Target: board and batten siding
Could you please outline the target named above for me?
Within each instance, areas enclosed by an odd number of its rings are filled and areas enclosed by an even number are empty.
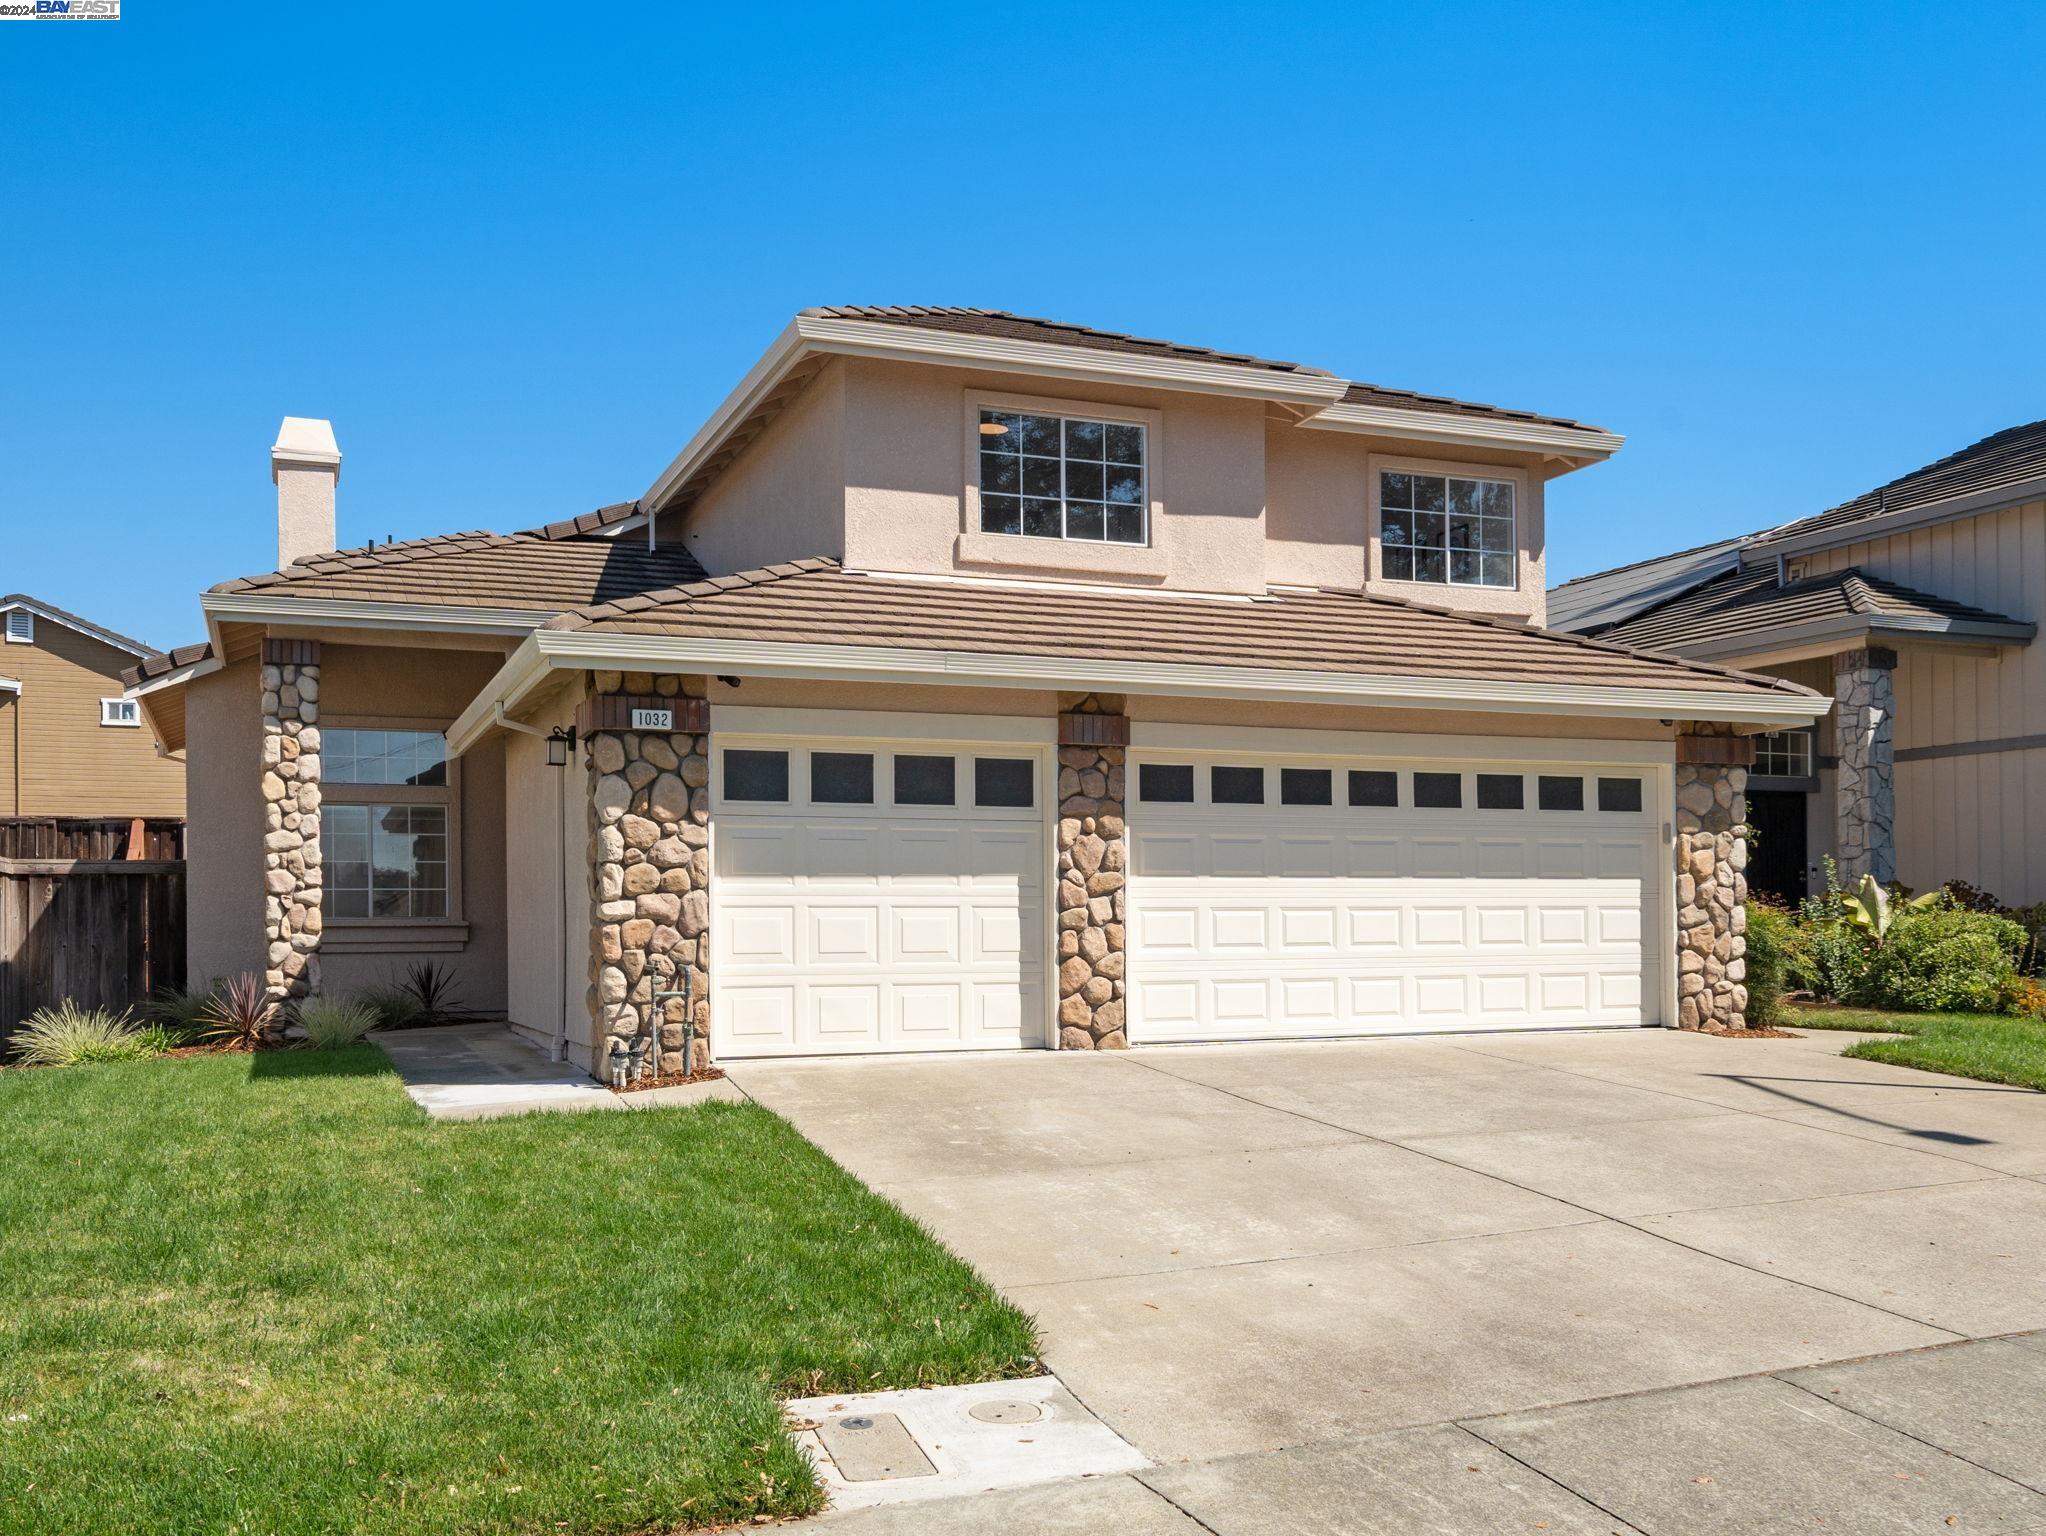
[[[101,726],[101,700],[122,694],[121,671],[135,660],[131,654],[37,614],[32,643],[0,643],[0,676],[22,683],[20,694],[0,691],[0,815],[184,816],[186,808],[184,760],[159,757],[148,726]]]
[[[1899,760],[1896,772],[1898,877],[1918,890],[1952,879],[1966,880],[2014,904],[2046,899],[2046,747]],[[2046,500],[1817,553],[1808,565],[1811,575],[1850,567],[2019,619],[2046,622]],[[1897,751],[2046,736],[2046,639],[1989,658],[1945,655],[1928,648],[1902,650],[1895,678],[1898,701],[1895,742]]]

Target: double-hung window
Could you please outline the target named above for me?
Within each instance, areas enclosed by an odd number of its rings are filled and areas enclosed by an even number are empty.
[[[985,407],[979,411],[979,501],[982,533],[1141,546],[1147,542],[1147,429],[1144,425]]]
[[[1379,531],[1382,577],[1391,580],[1511,589],[1517,585],[1514,486],[1512,480],[1384,470],[1379,474]]]
[[[431,729],[332,727],[322,730],[321,834],[326,915],[340,920],[449,920],[456,912],[455,791],[443,733]]]

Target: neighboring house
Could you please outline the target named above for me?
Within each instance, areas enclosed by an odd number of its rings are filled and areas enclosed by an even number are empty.
[[[865,307],[804,311],[638,500],[518,535],[468,534],[334,552],[337,450],[328,424],[289,418],[274,450],[281,570],[204,593],[207,642],[141,663],[131,693],[199,777],[189,844],[193,975],[261,970],[278,996],[363,985],[420,956],[451,966],[468,1002],[595,1072],[650,1031],[656,992],[692,988],[694,1019],[720,1057],[980,1049],[1589,1025],[1740,1024],[1744,1005],[1739,822],[1748,733],[1807,726],[1830,702],[1801,687],[1543,631],[1546,486],[1615,452],[1621,439],[1574,421],[1355,384],[1313,368],[976,310]]]
[[[1758,833],[1749,875],[1759,888],[1792,899],[1818,886],[1828,856],[1850,886],[1866,873],[1921,889],[1963,879],[2016,904],[2046,900],[2046,659],[2033,643],[2046,602],[2046,421],[2008,429],[1825,512],[1780,527],[1565,583],[1550,593],[1551,627],[1798,681],[1837,697],[1831,719],[1762,737],[1749,792],[1749,818]]]
[[[0,597],[0,816],[179,817],[185,812],[185,764],[160,754],[135,701],[125,696],[121,673],[151,652],[147,645],[19,592]]]

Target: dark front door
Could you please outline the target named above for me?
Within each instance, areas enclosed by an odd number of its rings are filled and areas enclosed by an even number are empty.
[[[1754,831],[1746,869],[1751,890],[1794,904],[1808,893],[1807,838],[1807,794],[1801,791],[1770,790],[1748,794],[1748,823]]]

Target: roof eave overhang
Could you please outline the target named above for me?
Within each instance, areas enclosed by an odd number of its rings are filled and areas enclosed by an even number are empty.
[[[1996,650],[2027,645],[2037,636],[2035,623],[1926,619],[1857,615],[1842,619],[1831,619],[1773,629],[1761,634],[1728,637],[1703,643],[1666,647],[1673,653],[1695,660],[1750,667],[1823,657],[1854,646],[1880,644]]]
[[[97,640],[113,648],[138,657],[145,657],[151,653],[148,647],[101,627],[79,619],[26,596],[18,595],[0,603],[0,612],[21,609],[68,630]]]
[[[554,617],[557,610],[500,608],[312,598],[262,594],[209,592],[201,596],[201,608],[211,627],[221,621],[318,625],[337,628],[400,629],[442,633],[507,636],[528,634]]]
[[[1325,374],[1287,372],[1200,359],[1164,357],[821,316],[797,315],[640,499],[641,505],[656,515],[798,366],[818,356],[849,356],[980,368],[1088,383],[1137,385],[1282,402],[1317,410],[1339,402],[1348,382]]]
[[[1853,545],[1956,519],[1990,513],[2046,499],[2046,476],[1988,490],[1871,516],[1802,534],[1764,535],[1745,548],[1745,563],[1751,566],[1801,554]]]
[[[1539,453],[1590,463],[1603,460],[1619,450],[1626,440],[1621,435],[1590,428],[1570,428],[1547,423],[1526,422],[1338,401],[1299,423],[1302,428],[1411,439],[1465,446]]]
[[[1405,676],[863,646],[774,643],[737,639],[643,635],[600,630],[538,630],[527,639],[449,730],[450,749],[460,753],[493,728],[497,703],[515,711],[556,670],[698,671],[743,677],[807,678],[849,683],[898,683],[1113,691],[1218,698],[1630,719],[1699,719],[1754,724],[1808,723],[1830,710],[1832,700],[1802,689],[1635,688],[1584,684],[1543,684],[1421,675]]]

